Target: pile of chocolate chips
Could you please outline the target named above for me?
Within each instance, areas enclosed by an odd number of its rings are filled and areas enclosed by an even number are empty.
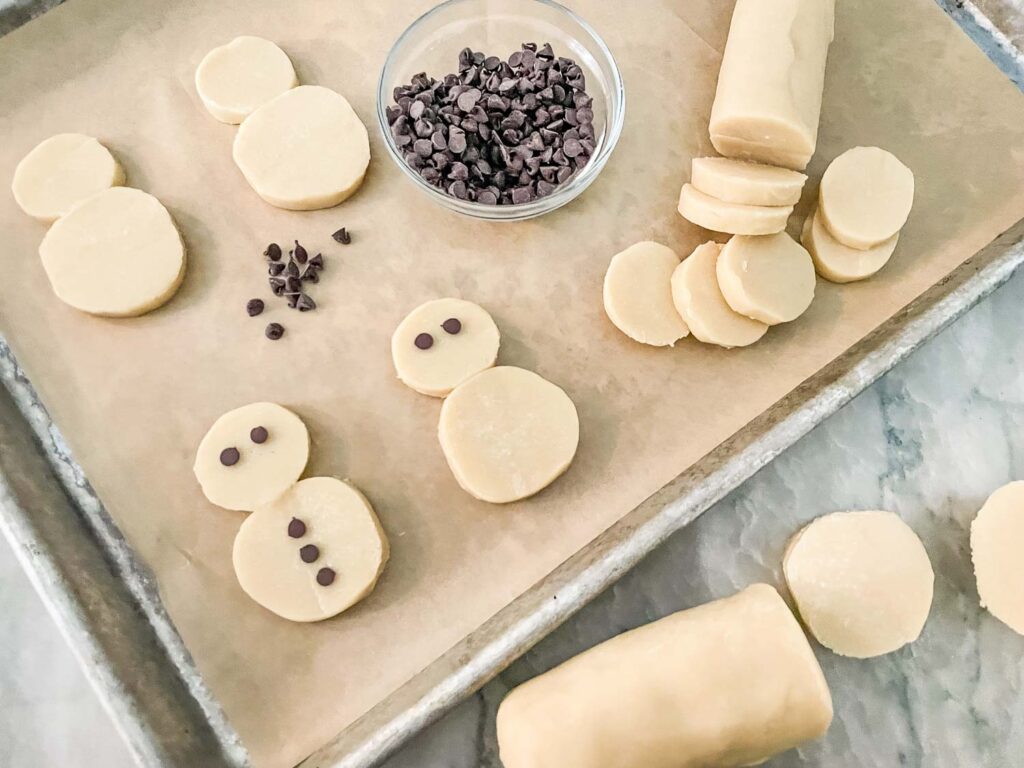
[[[424,180],[453,197],[494,205],[521,204],[549,195],[587,164],[596,146],[592,99],[586,92],[584,72],[571,58],[556,57],[550,44],[525,43],[505,61],[467,48],[460,52],[458,71],[437,80],[422,73],[413,76],[411,84],[394,88],[394,105],[386,108],[391,133],[407,164],[418,172]]]

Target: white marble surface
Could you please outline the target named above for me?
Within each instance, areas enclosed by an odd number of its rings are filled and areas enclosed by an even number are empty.
[[[846,660],[817,649],[835,699],[836,719],[825,739],[770,761],[772,767],[1018,768],[1024,764],[1024,640],[978,608],[967,539],[970,520],[991,489],[1024,477],[1024,276],[1020,275],[678,535],[499,678],[416,739],[387,764],[387,768],[498,768],[492,721],[497,703],[511,686],[620,631],[763,580],[779,584],[779,559],[785,541],[804,521],[836,509],[881,508],[896,511],[921,535],[936,570],[935,603],[921,640],[880,660]],[[0,541],[0,766],[7,768],[120,768],[131,764],[125,749],[7,546]],[[986,0],[983,5],[1003,5],[1020,12],[1019,0]]]

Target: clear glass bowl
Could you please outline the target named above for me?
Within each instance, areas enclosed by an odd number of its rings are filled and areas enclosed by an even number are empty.
[[[611,53],[603,41],[590,26],[571,11],[551,0],[447,0],[419,18],[397,39],[386,60],[378,83],[377,112],[379,126],[390,156],[406,176],[419,188],[442,206],[465,215],[493,221],[514,221],[532,218],[561,207],[581,194],[601,172],[619,139],[624,122],[625,96],[621,75]],[[406,164],[392,137],[386,114],[395,87],[409,83],[414,74],[422,72],[439,79],[457,69],[459,51],[466,47],[505,59],[525,42],[551,43],[556,55],[573,58],[585,72],[587,92],[593,99],[596,148],[587,165],[549,195],[520,205],[488,205],[452,197],[431,185]]]

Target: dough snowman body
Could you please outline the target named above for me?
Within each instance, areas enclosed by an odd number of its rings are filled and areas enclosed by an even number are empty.
[[[719,287],[729,306],[738,313],[769,325],[791,322],[805,312],[813,300],[816,280],[813,262],[807,251],[784,232],[768,236],[733,236],[723,247],[716,264],[716,273]]]
[[[1017,633],[1024,635],[1024,543],[1024,482],[1017,481],[999,488],[988,498],[972,523],[970,537],[972,557],[981,605]]]
[[[821,277],[832,282],[841,284],[863,280],[872,276],[882,269],[888,262],[895,250],[899,237],[898,233],[882,243],[866,250],[850,248],[835,240],[821,222],[817,212],[812,212],[805,220],[801,235],[801,241],[812,257],[816,271]]]
[[[714,157],[702,157],[691,160],[691,183],[695,189],[721,201],[746,205],[767,206],[783,206],[794,205],[799,201],[806,178],[805,174],[793,170],[728,158]]]
[[[196,70],[195,79],[196,89],[206,108],[217,120],[230,124],[242,123],[256,108],[299,84],[291,60],[278,46],[269,40],[252,36],[241,36],[212,50],[203,59]]]
[[[331,477],[313,477],[296,483],[274,501],[258,508],[243,521],[233,545],[233,564],[240,586],[254,601],[283,618],[298,622],[312,622],[329,618],[349,608],[371,593],[390,555],[387,538],[369,501],[351,485]]]
[[[606,273],[603,288],[604,307],[609,318],[618,329],[635,341],[654,346],[672,346],[678,340],[688,335],[688,328],[674,307],[671,294],[671,275],[681,261],[670,248],[655,242],[640,242],[614,256]]]
[[[681,190],[678,208],[679,213],[690,222],[709,230],[733,234],[756,235],[773,234],[784,230],[789,217],[793,210],[793,206],[767,206],[749,205],[727,202],[710,196],[698,190],[691,184],[684,184]]]

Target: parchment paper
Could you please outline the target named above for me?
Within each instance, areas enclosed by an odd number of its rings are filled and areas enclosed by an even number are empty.
[[[746,350],[728,352],[686,340],[670,351],[644,348],[615,331],[602,312],[601,281],[610,256],[639,239],[658,239],[685,253],[709,236],[675,214],[676,197],[693,155],[710,153],[707,121],[732,2],[574,0],[569,3],[604,35],[625,73],[629,113],[622,142],[603,175],[581,199],[551,216],[518,225],[483,224],[445,212],[408,184],[384,154],[373,110],[375,80],[392,40],[430,1],[72,0],[0,42],[0,179],[7,183],[18,160],[40,140],[61,130],[96,134],[125,163],[130,183],[161,197],[177,219],[189,247],[189,272],[181,293],[163,309],[140,319],[111,321],[81,315],[54,299],[35,253],[45,228],[22,215],[8,192],[0,193],[0,324],[101,497],[158,579],[164,600],[203,674],[260,767],[292,765],[363,713],[613,522],[1024,215],[1024,99],[930,0],[839,0],[836,40],[831,50],[814,179],[834,155],[855,144],[878,144],[896,153],[917,174],[917,201],[893,261],[876,280],[843,288],[822,282],[810,312]],[[237,585],[229,563],[232,538],[243,516],[207,504],[190,472],[194,449],[210,423],[225,410],[255,400],[274,400],[295,409],[311,427],[314,443],[309,473],[349,477],[371,497],[392,540],[392,561],[374,595],[346,615],[317,625],[288,624],[248,600]],[[409,308],[446,294],[478,301],[492,312],[503,334],[500,362],[532,368],[568,390],[581,416],[581,450],[568,474],[544,494],[515,506],[491,507],[462,493],[447,468],[435,438],[439,402],[407,390],[394,378],[388,348],[390,333]],[[241,33],[274,38],[293,57],[302,80],[344,92],[371,130],[373,161],[365,187],[342,207],[324,212],[290,213],[268,207],[249,189],[230,159],[234,128],[216,123],[202,108],[192,86],[193,69],[206,51]],[[256,321],[245,316],[245,300],[266,294],[263,246],[296,238],[326,254],[328,265],[313,314],[298,315],[277,303]],[[287,324],[285,339],[271,344],[262,334],[271,319]],[[355,244],[341,249],[329,235],[342,224],[353,232]]]

